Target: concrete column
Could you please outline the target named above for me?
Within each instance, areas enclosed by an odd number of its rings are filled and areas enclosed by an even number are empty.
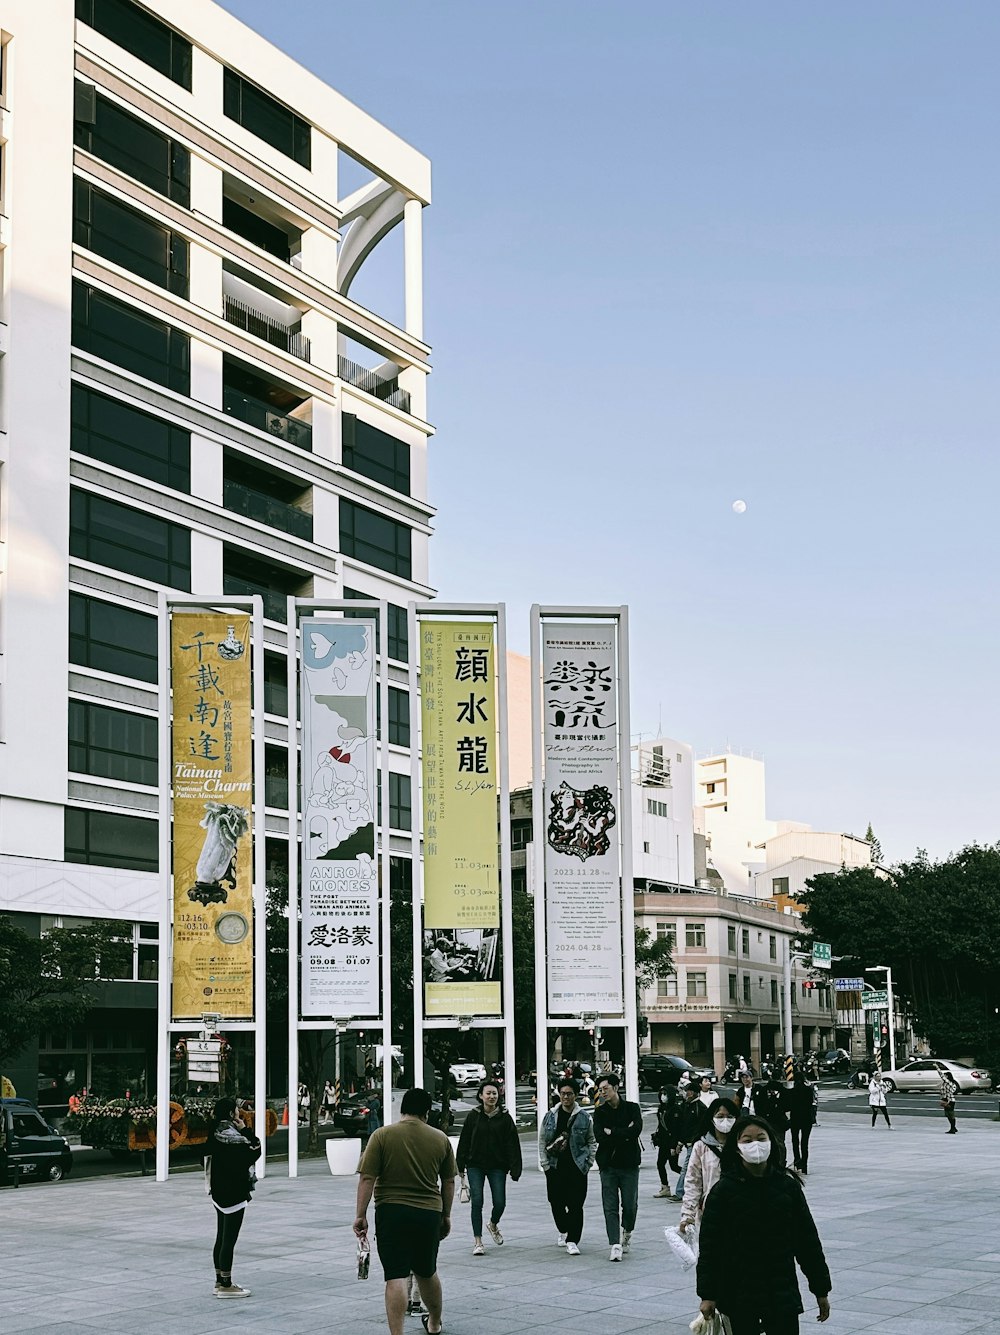
[[[405,367],[400,370],[398,378],[400,387],[408,391],[410,395],[410,411],[412,415],[423,421],[427,421],[427,383],[428,373],[420,367]]]
[[[334,492],[322,486],[313,485],[313,504],[314,544],[335,552],[340,550],[339,510],[339,498]]]
[[[221,316],[223,312],[222,288],[223,268],[221,256],[203,247],[195,242],[190,245],[190,300],[192,304],[215,315]]]
[[[406,332],[419,339],[423,340],[422,227],[422,205],[419,200],[411,199],[404,204],[404,277],[405,309],[404,320]]]
[[[218,409],[222,409],[222,395],[223,355],[221,350],[210,346],[193,337],[190,345],[191,367],[191,398],[208,406]]]
[[[720,1021],[712,1025],[713,1039],[712,1063],[717,1075],[721,1077],[726,1065],[727,1058],[725,1036],[725,1023]]]
[[[761,1025],[759,1019],[753,1026],[751,1031],[750,1046],[750,1052],[747,1054],[748,1060],[753,1066],[755,1070],[760,1071],[762,1053],[761,1030]]]
[[[191,495],[221,506],[223,500],[223,448],[220,443],[192,432],[191,443]]]
[[[191,537],[191,585],[193,593],[217,598],[223,592],[223,540],[193,530]]]
[[[337,373],[338,329],[336,321],[323,311],[307,310],[301,316],[301,332],[311,340],[310,360],[312,366],[334,377]]]
[[[191,211],[218,223],[222,222],[223,174],[220,167],[193,152],[191,159]]]
[[[328,401],[316,398],[312,404],[312,452],[316,457],[337,463],[341,462],[341,423],[340,414],[336,407]]]
[[[301,271],[335,290],[338,253],[338,244],[334,237],[317,227],[309,227],[303,233],[301,239]]]

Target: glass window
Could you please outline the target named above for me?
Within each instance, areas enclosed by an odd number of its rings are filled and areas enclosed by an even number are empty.
[[[183,298],[188,297],[188,243],[183,237],[162,226],[142,213],[97,189],[78,176],[74,181],[74,242]]]
[[[101,671],[155,683],[158,676],[157,618],[110,603],[71,592],[69,607],[69,654],[71,662]]]
[[[89,109],[94,119],[79,117],[75,120],[74,141],[78,147],[90,152],[119,170],[185,208],[190,206],[190,153],[186,148],[97,92]]]
[[[410,495],[410,448],[405,443],[359,419],[353,414],[343,413],[342,418],[342,459],[344,466],[403,494]]]
[[[408,662],[408,615],[407,608],[388,603],[388,657],[404,663]],[[346,587],[342,590],[344,599],[372,599],[374,595]],[[365,617],[371,615],[371,609],[360,609],[355,613],[346,610],[345,616]],[[376,642],[378,650],[378,628],[376,619]]]
[[[738,999],[738,978],[736,973],[731,973],[728,975],[729,995],[729,1000],[735,1003]]]
[[[154,820],[102,811],[94,811],[66,806],[65,811],[65,861],[156,872],[158,868],[158,823]]]
[[[769,937],[769,957],[772,961],[777,959],[777,943],[775,935],[771,934]]]
[[[749,1005],[751,1002],[751,979],[750,975],[744,974],[742,981],[742,985],[743,999],[744,1003]]]
[[[656,924],[656,932],[657,940],[667,940],[672,948],[676,946],[676,922],[670,921],[663,921]]]
[[[685,943],[687,948],[701,948],[705,947],[706,941],[705,922],[687,922],[685,926]]]
[[[750,951],[750,935],[748,929],[742,929],[741,935],[742,939],[742,951],[744,955],[749,955]]]
[[[76,17],[190,92],[191,86],[192,47],[190,42],[132,0],[76,0]]]
[[[190,492],[190,433],[121,401],[74,383],[72,387],[72,418],[71,449],[182,492]]]
[[[228,594],[248,596],[259,594],[263,597],[264,617],[280,622],[287,620],[287,596],[307,596],[302,589],[308,578],[305,574],[274,565],[246,554],[239,549],[226,546],[224,550],[223,575],[223,591]]]
[[[686,989],[688,998],[707,998],[707,974],[704,972],[688,972],[686,979]]]
[[[389,795],[390,809],[389,822],[390,828],[400,830],[410,830],[412,826],[411,795],[411,780],[409,775],[389,772]]]
[[[787,896],[789,889],[789,877],[772,878],[772,895],[776,896],[782,894]]]
[[[727,932],[728,952],[732,954],[737,954],[737,930],[735,925],[728,925]]]
[[[265,712],[283,717],[287,716],[288,708],[287,667],[285,658],[275,653],[265,652],[264,659],[264,688]]]
[[[651,815],[661,817],[668,817],[668,807],[666,802],[652,799],[647,799],[647,812]]]
[[[406,747],[410,746],[410,697],[407,691],[390,686],[388,691],[389,703],[389,720],[388,739],[390,744]]]
[[[227,67],[224,71],[224,114],[308,170],[311,166],[311,129],[309,124],[272,96]]]
[[[772,978],[770,981],[770,998],[772,1006],[777,1006],[778,1002],[778,985],[777,980]]]
[[[290,261],[291,250],[290,238],[287,231],[252,212],[226,196],[223,200],[223,226],[229,230],[286,263]]]
[[[190,530],[87,492],[72,490],[71,498],[70,552],[72,556],[116,569],[150,581],[183,591],[190,591]]]
[[[74,346],[184,395],[190,393],[189,340],[186,334],[124,302],[79,282],[74,282],[72,339]]]
[[[157,758],[157,733],[158,723],[156,718],[78,700],[69,700],[69,767],[71,771],[132,783],[156,786],[158,781]]]
[[[412,570],[411,549],[412,530],[408,526],[349,501],[340,499],[340,546],[344,555],[388,571],[403,578],[410,579]]]
[[[661,998],[676,998],[678,994],[678,987],[676,974],[665,977],[658,977],[657,982],[657,996]]]
[[[524,849],[532,840],[532,822],[528,820],[512,821],[511,828],[511,847],[517,849]]]
[[[288,754],[285,748],[273,746],[265,746],[265,806],[288,809]]]

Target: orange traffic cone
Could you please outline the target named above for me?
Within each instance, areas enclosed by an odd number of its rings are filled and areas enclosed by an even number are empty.
[[[287,1127],[289,1124],[289,1107],[288,1102],[286,1099],[281,1121],[281,1125]]]

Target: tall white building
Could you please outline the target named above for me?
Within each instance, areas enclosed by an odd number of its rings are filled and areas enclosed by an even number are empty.
[[[632,787],[633,871],[635,888],[652,891],[669,886],[690,886],[694,884],[694,836],[693,813],[694,765],[692,748],[687,744],[666,737],[632,746]]]
[[[77,1035],[40,1035],[39,1078],[63,1095],[70,1084],[115,1093],[124,1081],[149,1077],[156,966],[157,728],[156,604],[158,591],[263,595],[267,620],[268,856],[286,862],[285,596],[384,597],[392,604],[389,635],[392,850],[405,859],[410,831],[406,602],[428,596],[427,389],[430,350],[423,338],[421,209],[430,201],[430,165],[424,156],[209,0],[159,0],[154,9],[126,0],[7,0],[2,12],[0,409],[0,906],[31,932],[79,918],[122,918],[134,936],[133,976],[106,994],[107,1023]],[[403,227],[403,325],[352,300],[352,284],[374,246],[398,223]],[[363,184],[346,195],[337,181],[344,165]]]
[[[728,893],[754,896],[756,872],[763,870],[762,844],[777,833],[809,828],[797,822],[769,820],[766,815],[764,761],[729,751],[698,759],[695,802],[702,812],[699,816],[708,844],[708,861],[721,877]]]

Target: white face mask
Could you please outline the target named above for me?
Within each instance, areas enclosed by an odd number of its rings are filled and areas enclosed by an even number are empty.
[[[756,1164],[761,1164],[767,1161],[771,1152],[771,1146],[769,1141],[756,1141],[740,1142],[738,1148],[742,1157],[747,1163]]]
[[[718,1132],[725,1134],[731,1130],[734,1124],[735,1119],[728,1117],[713,1118],[713,1125]]]

